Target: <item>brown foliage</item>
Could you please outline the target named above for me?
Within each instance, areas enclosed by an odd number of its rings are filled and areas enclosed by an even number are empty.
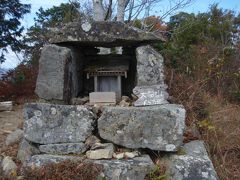
[[[22,102],[26,98],[31,98],[35,97],[34,93],[37,75],[37,71],[38,72],[37,68],[29,65],[20,64],[19,66],[14,69],[9,71],[6,75],[4,75],[0,81],[0,99],[1,101],[8,100],[13,100]]]
[[[211,124],[212,128],[206,127],[202,127],[202,136],[205,141],[210,154],[216,169],[220,178],[228,180],[236,180],[240,178],[240,130],[239,126],[240,122],[240,106],[229,103],[220,98],[207,96],[204,99],[208,104],[209,113],[208,120]]]
[[[163,31],[165,32],[167,30],[167,26],[161,21],[159,16],[150,16],[146,18],[145,21],[146,24],[152,28],[149,30],[154,31],[158,31],[163,32]]]
[[[187,116],[186,121],[187,127],[185,135],[185,142],[186,142],[199,138],[193,133],[197,130],[193,128],[197,126],[199,131],[202,137],[198,137],[205,141],[207,149],[220,179],[233,180],[240,178],[240,132],[239,128],[240,120],[240,106],[235,104],[230,103],[222,96],[209,91],[209,84],[208,80],[203,80],[199,79],[197,80],[186,74],[177,72],[172,69],[166,69],[167,84],[169,85],[169,92],[172,97],[171,100],[174,103],[183,104],[187,111]]]
[[[102,166],[100,165],[93,164],[89,163],[77,162],[79,163],[69,161],[65,161],[57,164],[51,164],[38,168],[23,168],[23,175],[25,179],[34,180],[80,180],[78,179],[85,180],[92,180],[97,179],[100,174],[102,171]]]

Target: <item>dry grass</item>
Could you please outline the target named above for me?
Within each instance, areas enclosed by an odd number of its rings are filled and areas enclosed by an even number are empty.
[[[100,165],[89,163],[65,161],[57,164],[51,164],[38,168],[23,168],[23,173],[24,179],[29,180],[76,180],[80,179],[83,180],[92,180],[99,179],[98,177],[102,171],[103,167]]]
[[[220,179],[227,180],[236,180],[240,179],[240,106],[235,105],[224,102],[224,100],[216,97],[212,97],[208,95],[203,99],[208,103],[209,117],[209,121],[213,128],[207,128],[206,126],[202,132],[202,136],[206,143],[208,150]]]
[[[169,92],[172,97],[172,103],[183,104],[187,111],[186,123],[187,127],[185,135],[185,142],[200,138],[204,140],[208,151],[218,175],[221,180],[240,180],[240,106],[235,104],[230,103],[220,95],[217,96],[208,89],[206,81],[197,81],[186,75],[177,73],[169,69],[166,71],[167,83],[169,86]],[[196,129],[200,130],[200,134],[198,134]]]

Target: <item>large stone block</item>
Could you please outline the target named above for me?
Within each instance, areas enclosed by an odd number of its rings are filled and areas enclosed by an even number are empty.
[[[87,137],[90,136],[93,129],[94,115],[89,109],[83,106],[63,105],[57,105],[41,103],[32,103],[26,105],[24,109],[24,115],[25,121],[24,126],[25,138],[30,141],[41,144],[67,143],[84,142]]]
[[[105,46],[111,47],[122,46],[131,46],[142,44],[149,44],[149,43],[165,41],[165,39],[161,34],[156,35],[152,33],[143,31],[137,28],[129,26],[124,23],[116,21],[94,21],[90,23],[81,21],[82,20],[77,20],[77,21],[64,24],[59,28],[51,28],[51,35],[50,43],[62,43],[67,42],[71,43],[74,42],[79,44],[82,46],[89,46],[89,42],[94,46],[98,47]]]
[[[100,136],[104,139],[112,142],[119,145],[129,148],[148,148],[153,150],[170,151],[176,151],[182,143],[183,139],[183,133],[185,126],[185,109],[179,105],[169,104],[164,105],[143,107],[105,107],[103,112],[101,116],[98,121],[98,129]]]
[[[65,92],[66,94],[66,89],[65,84],[66,86],[68,72],[67,71],[71,58],[71,50],[67,48],[58,46],[56,45],[47,45],[42,49],[41,56],[39,62],[39,69],[35,92],[40,98],[48,100],[54,99],[57,100],[64,100]]]
[[[70,143],[54,144],[40,145],[39,148],[40,151],[44,153],[51,154],[65,155],[66,154],[80,154],[84,153],[87,149],[87,146],[83,143],[79,142],[81,143]]]
[[[87,160],[90,162],[103,166],[103,170],[102,177],[103,178],[107,180],[144,180],[145,176],[154,168],[154,165],[152,161],[148,155],[145,155],[140,157],[136,157],[132,159],[120,160]]]
[[[209,158],[203,142],[204,141],[192,141],[192,142],[185,144],[183,148],[183,152],[186,154],[180,155],[171,155],[165,163],[167,164],[167,175],[168,173],[170,179],[175,180],[218,180],[218,178],[211,161]]]
[[[67,156],[54,155],[42,154],[40,155],[35,155],[33,156],[25,162],[24,163],[23,165],[26,167],[27,166],[34,167],[38,167],[45,166],[49,164],[55,163],[59,163],[65,161],[70,161],[75,162],[82,161],[83,159],[83,157],[75,156]]]
[[[143,86],[160,85],[164,85],[163,58],[161,54],[160,54],[150,46],[141,46],[136,49],[137,67],[136,82],[137,86]]]
[[[132,159],[114,160],[113,159],[109,160],[85,160],[81,157],[73,156],[65,156],[49,155],[43,154],[45,155],[36,155],[31,157],[28,161],[24,163],[24,166],[37,167],[43,166],[46,165],[53,163],[59,163],[65,161],[69,161],[85,163],[90,163],[103,166],[103,171],[100,176],[99,179],[114,180],[144,180],[144,178],[154,167],[154,165],[152,161],[148,155],[145,155],[140,157],[136,157]]]

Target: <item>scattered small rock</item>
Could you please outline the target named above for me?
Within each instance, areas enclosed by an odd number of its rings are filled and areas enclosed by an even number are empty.
[[[85,142],[85,145],[91,148],[94,144],[99,143],[100,143],[100,139],[93,135],[92,135],[88,137]]]
[[[124,154],[126,158],[133,158],[138,156],[141,154],[137,151],[133,151],[135,152],[125,152]]]
[[[74,105],[83,105],[89,101],[89,97],[85,96],[87,97],[79,98],[72,98],[71,100],[71,104]]]
[[[119,159],[123,159],[125,155],[125,153],[117,153],[119,154],[114,153],[113,156],[114,158]]]
[[[114,151],[114,145],[111,143],[103,143],[105,144],[99,143],[95,143],[91,148],[91,150],[104,149],[109,149]]]
[[[92,109],[94,114],[98,115],[101,111],[102,113],[103,107],[102,106],[98,104],[94,104],[93,108]],[[90,107],[90,104],[89,105]]]
[[[5,175],[16,174],[17,166],[14,161],[13,161],[11,157],[7,156],[2,160],[2,163],[1,163],[3,171]]]
[[[97,143],[93,145],[90,151],[87,151],[86,154],[88,159],[96,159],[94,160],[101,159],[111,159],[113,155],[114,151],[114,145],[110,143],[100,144],[102,143]]]
[[[96,150],[91,150],[86,152],[87,158],[90,159],[96,159],[94,160],[103,159],[111,159],[113,155],[113,151],[109,149],[100,149]]]
[[[8,135],[6,139],[5,143],[7,146],[11,145],[20,141],[23,136],[23,130],[19,129],[16,130]]]
[[[132,159],[132,158],[140,156],[140,152],[136,151],[132,151],[134,152],[129,152],[115,153],[113,155],[114,158],[119,159],[128,158]]]
[[[135,101],[139,98],[135,95],[133,94],[131,94],[133,101]]]
[[[122,100],[119,104],[119,106],[124,107],[129,107],[130,106],[130,102],[128,102],[124,100]]]
[[[24,138],[20,144],[18,152],[17,157],[22,163],[29,159],[32,155],[40,154],[40,152],[38,148],[33,145],[33,144],[29,142]]]
[[[122,101],[129,102],[132,100],[127,96],[122,96]]]

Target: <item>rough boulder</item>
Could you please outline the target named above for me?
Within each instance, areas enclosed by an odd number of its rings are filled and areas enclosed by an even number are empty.
[[[68,143],[72,143],[83,142],[91,135],[93,128],[94,119],[94,115],[91,110],[86,107],[82,106],[62,105],[57,105],[41,103],[32,103],[26,105],[24,111],[24,116],[25,120],[24,127],[24,135],[26,139],[32,142],[40,144]]]
[[[98,129],[100,136],[104,139],[112,142],[119,145],[129,148],[148,148],[153,150],[170,151],[177,151],[178,147],[182,145],[183,136],[183,132],[185,127],[185,111],[183,107],[179,105],[169,104],[164,105],[155,106],[147,107],[105,107],[104,111],[98,121]]]

